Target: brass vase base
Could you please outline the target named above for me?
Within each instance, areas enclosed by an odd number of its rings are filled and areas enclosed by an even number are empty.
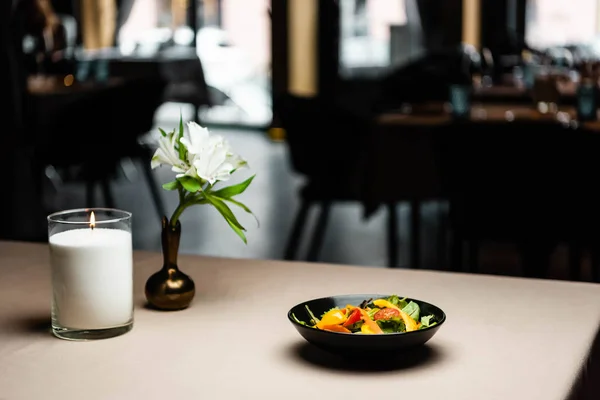
[[[147,280],[145,288],[145,294],[149,304],[153,309],[174,311],[187,308],[193,300],[195,293],[195,285],[192,279],[187,275],[175,268],[162,269],[154,274]]]
[[[186,309],[191,303],[195,294],[195,285],[192,279],[187,275],[179,270],[177,264],[177,260],[181,229],[180,221],[177,221],[176,226],[172,227],[166,217],[162,218],[162,233],[161,237],[164,262],[161,270],[150,276],[145,285],[145,295],[150,307],[157,310],[172,311]]]

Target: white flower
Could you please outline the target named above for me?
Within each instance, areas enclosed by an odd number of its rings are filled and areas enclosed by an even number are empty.
[[[233,169],[233,165],[226,161],[228,153],[226,148],[222,146],[213,146],[215,147],[203,149],[202,154],[196,154],[193,164],[199,177],[213,184],[217,181],[224,181],[228,180]]]
[[[159,147],[152,159],[152,169],[164,164],[171,166],[173,171],[177,173],[177,177],[188,176],[208,181],[211,185],[218,181],[227,181],[232,173],[236,170],[246,166],[247,162],[238,155],[232,152],[228,141],[219,135],[211,135],[208,130],[193,122],[188,122],[186,131],[179,141],[179,146],[183,146],[187,152],[183,160],[179,156],[178,145],[177,141],[179,136],[173,132],[159,139]]]
[[[208,129],[204,128],[193,122],[188,122],[188,135],[180,139],[180,142],[185,145],[188,151],[188,161],[195,169],[194,173],[199,177],[213,184],[217,181],[224,181],[228,180],[232,172],[246,164],[242,158],[232,152],[229,143],[221,135],[210,135]]]
[[[233,171],[231,172],[241,169],[246,168],[248,164],[246,160],[245,160],[240,156],[236,154],[230,152],[227,157],[227,162],[233,166]]]
[[[201,126],[194,122],[187,122],[188,129],[184,137],[179,140],[181,141],[189,152],[187,160],[191,162],[190,158],[197,154],[201,154],[206,149],[221,146],[226,143],[225,139],[219,135],[210,135],[208,129]]]
[[[207,146],[210,136],[208,129],[201,126],[194,122],[188,122],[187,126],[188,126],[187,134],[184,133],[184,137],[180,138],[180,142],[185,146],[189,153],[193,154],[197,154],[201,152],[204,147]]]
[[[172,167],[172,170],[180,175],[185,173],[191,167],[187,163],[179,158],[179,154],[176,148],[176,144],[178,136],[174,131],[165,136],[161,136],[158,140],[158,148],[154,154],[151,161],[151,168],[156,168],[162,165],[168,165]]]

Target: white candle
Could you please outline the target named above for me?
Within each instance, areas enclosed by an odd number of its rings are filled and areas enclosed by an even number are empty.
[[[65,328],[82,329],[105,329],[127,324],[131,321],[133,313],[133,283],[132,240],[131,233],[123,230],[95,228],[70,230],[52,235],[49,240],[54,300],[55,317],[59,325]]]

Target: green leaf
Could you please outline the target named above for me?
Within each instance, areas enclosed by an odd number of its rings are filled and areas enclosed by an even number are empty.
[[[184,134],[184,129],[182,115],[180,112],[179,130],[178,139],[177,141],[178,145],[179,158],[184,161],[186,158],[186,151],[185,146],[181,145],[180,139],[183,138]]]
[[[374,307],[370,309],[367,313],[371,319],[374,317],[374,316],[380,309],[376,307]]]
[[[257,224],[257,226],[260,226],[260,223],[256,215],[244,204],[236,200],[229,198],[220,198],[220,199],[233,204],[241,208],[246,212],[253,216]]]
[[[393,317],[385,320],[377,320],[376,322],[384,333],[398,333],[406,331],[405,323],[401,318],[397,317]]]
[[[198,193],[194,196],[188,199],[192,204],[201,205],[207,204],[211,203],[200,193]]]
[[[417,303],[411,301],[401,310],[407,314],[416,321],[419,321],[420,317],[420,308]]]
[[[435,318],[434,315],[429,315],[427,316],[421,317],[421,325],[420,329],[425,329],[433,326],[437,324],[437,322],[431,320]]]
[[[233,224],[234,226],[243,231],[246,229],[240,224],[235,216],[229,207],[221,200],[213,196],[206,192],[204,192],[205,197],[222,215],[231,225]]]
[[[225,218],[225,219],[229,225],[234,231],[242,240],[245,244],[247,244],[247,240],[245,235],[243,231],[235,225],[228,218],[224,216]]]
[[[407,306],[406,298],[400,298],[396,295],[392,295],[385,299],[386,300],[390,302],[392,304],[396,306],[401,309]]]
[[[355,323],[348,326],[344,326],[352,332],[355,333],[360,331],[363,324],[364,324],[363,320],[360,320]]]
[[[163,189],[168,190],[177,190],[180,186],[180,184],[177,179],[173,181],[169,182],[162,185]]]
[[[158,128],[162,136],[165,137],[167,136],[167,134],[162,128]]]
[[[252,182],[256,175],[254,175],[244,181],[238,184],[226,187],[213,192],[212,193],[214,196],[225,199],[228,199],[236,195],[243,193],[246,189]]]
[[[201,188],[201,183],[196,179],[192,177],[188,176],[182,176],[184,177],[176,178],[186,191],[193,193],[194,193],[198,192]]]

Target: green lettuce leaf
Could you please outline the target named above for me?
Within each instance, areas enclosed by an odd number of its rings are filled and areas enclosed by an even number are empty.
[[[434,319],[434,315],[428,315],[423,317],[420,319],[421,325],[420,329],[425,329],[433,326],[437,324],[437,322],[431,320]]]
[[[354,333],[360,331],[362,326],[365,323],[361,320],[353,324],[345,327]]]
[[[387,298],[384,299],[401,309],[402,309],[407,306],[406,298],[398,298],[400,297],[396,295],[392,295]]]
[[[394,333],[405,332],[406,330],[405,324],[403,320],[399,317],[395,317],[385,320],[377,320],[376,322],[384,333]]]
[[[419,321],[420,315],[420,308],[416,302],[410,301],[406,306],[402,308],[402,311],[409,315],[412,318],[416,321]]]
[[[374,316],[380,309],[376,307],[374,307],[370,309],[367,313],[371,319],[374,317]]]

